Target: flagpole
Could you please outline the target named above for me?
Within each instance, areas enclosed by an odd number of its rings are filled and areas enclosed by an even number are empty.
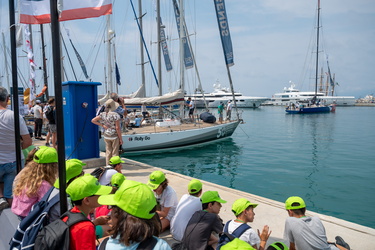
[[[12,69],[12,76],[13,96],[12,103],[14,114],[14,124],[15,138],[16,154],[16,158],[17,172],[20,172],[22,167],[21,164],[21,156],[20,129],[19,106],[18,89],[17,66],[17,62],[16,39],[16,34],[15,17],[14,0],[9,0],[9,11],[10,33],[11,59]]]
[[[59,172],[60,210],[62,215],[67,210],[66,181],[65,156],[65,150],[64,127],[63,111],[62,88],[61,56],[60,47],[61,47],[60,38],[60,30],[58,13],[57,4],[57,0],[50,0],[51,25],[52,43],[53,60],[54,82],[55,93],[56,113],[57,136],[58,146],[58,160]]]

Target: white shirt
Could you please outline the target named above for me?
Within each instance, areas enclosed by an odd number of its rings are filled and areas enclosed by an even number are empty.
[[[16,156],[14,123],[14,112],[10,110],[4,109],[0,111],[0,136],[1,140],[0,147],[0,164],[10,163],[16,161]],[[19,117],[20,123],[20,134],[25,135],[29,134],[28,129],[22,116]],[[22,153],[21,155],[21,159],[25,159]]]
[[[102,176],[101,177],[99,181],[100,184],[103,185],[109,185],[111,183],[111,179],[114,174],[119,173],[114,169],[106,169]]]
[[[161,195],[155,195],[160,204],[162,209],[165,207],[170,207],[170,209],[168,214],[165,218],[171,221],[171,220],[175,214],[176,206],[177,208],[178,200],[177,195],[175,191],[171,186],[167,186],[167,187],[163,192]]]
[[[248,243],[252,246],[256,245],[260,243],[260,239],[256,231],[251,228],[247,230],[240,236],[239,240],[240,239],[247,242]],[[241,225],[244,223],[237,222],[233,220],[231,220],[228,226],[228,231],[230,234]]]
[[[39,118],[37,119],[41,118],[39,119],[43,118],[43,114],[41,106],[40,107],[37,103],[34,107],[34,118]]]
[[[177,206],[175,215],[172,219],[170,229],[172,235],[175,240],[181,241],[183,237],[186,227],[192,215],[197,211],[202,210],[202,204],[200,198],[188,194],[184,194],[180,200]]]
[[[188,104],[190,105],[192,105],[188,108],[193,109],[195,108],[195,104],[193,100]]]

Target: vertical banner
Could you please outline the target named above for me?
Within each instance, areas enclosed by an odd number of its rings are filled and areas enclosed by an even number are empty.
[[[172,66],[169,55],[168,46],[166,40],[165,31],[163,27],[161,17],[160,19],[160,27],[161,25],[160,32],[160,45],[162,50],[167,71],[171,71],[172,70]]]
[[[184,46],[184,60],[185,68],[188,69],[193,67],[194,65],[193,59],[192,56],[188,42],[186,37],[182,38],[182,39]],[[173,0],[174,9],[176,20],[178,32],[179,36],[180,36],[181,21],[179,8],[176,0]],[[186,36],[187,32],[185,27],[183,24],[182,27],[183,27],[185,36]]]
[[[225,7],[225,3],[224,0],[214,0],[215,10],[216,8],[216,13],[220,35],[226,63],[229,67],[234,65],[233,55],[233,51],[228,22],[227,15]]]
[[[121,85],[121,79],[118,66],[116,61],[115,64],[115,69],[116,83],[119,85]]]
[[[36,87],[35,86],[35,72],[34,67],[35,69],[36,65],[34,61],[33,48],[31,47],[30,36],[31,35],[29,29],[28,25],[24,25],[24,30],[26,42],[26,45],[27,57],[29,61],[29,78],[30,94],[29,103],[30,105],[35,98]]]

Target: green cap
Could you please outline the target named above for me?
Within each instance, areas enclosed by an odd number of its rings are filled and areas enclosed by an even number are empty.
[[[272,243],[270,246],[269,244],[269,248],[272,247],[274,247],[271,249],[280,250],[289,250],[289,248],[282,242],[276,242]]]
[[[112,188],[113,187],[100,185],[97,179],[93,176],[89,174],[84,174],[86,175],[76,178],[78,179],[73,180],[71,184],[67,187],[66,192],[69,194],[72,201],[76,201],[93,195],[103,195],[110,194],[112,190]]]
[[[291,196],[293,197],[290,197],[286,200],[285,205],[286,210],[292,210],[296,209],[305,208],[306,206],[304,200],[302,198],[295,196]],[[293,203],[297,203],[296,205],[292,206]]]
[[[66,161],[66,182],[67,182],[71,179],[81,174],[83,170],[83,166],[87,164],[83,162],[78,159],[70,159]],[[59,178],[55,181],[54,186],[54,187],[59,188]]]
[[[149,187],[145,184],[135,181],[129,180],[125,180],[121,186],[116,192],[115,194],[107,195],[103,195],[98,198],[98,203],[102,205],[116,205],[127,213],[139,218],[146,219],[151,219],[155,214],[154,209],[156,205],[156,199],[153,193]]]
[[[224,250],[255,250],[250,244],[244,241],[239,239],[240,238],[234,238],[233,240],[224,245],[219,249]]]
[[[162,182],[165,181],[166,178],[163,172],[161,171],[155,171],[151,173],[149,177],[148,186],[153,190],[157,189]]]
[[[121,163],[125,163],[125,161],[121,160],[120,156],[115,156],[111,158],[110,159],[109,164],[114,165]]]
[[[204,192],[201,198],[203,204],[216,201],[217,202],[222,203],[226,203],[227,201],[221,199],[217,191],[207,191],[205,192]]]
[[[120,187],[125,180],[127,178],[121,173],[117,173],[113,175],[112,174],[111,181],[111,185],[116,187]]]
[[[199,192],[199,190],[200,192],[202,188],[202,184],[201,181],[196,179],[193,179],[189,182],[188,187],[188,191],[190,194],[194,194]]]
[[[250,206],[253,206],[254,209],[258,204],[256,204],[252,203],[244,198],[239,198],[241,199],[238,199],[233,203],[232,208],[233,213],[237,216],[239,215]]]
[[[39,148],[34,155],[34,156],[33,160],[37,163],[41,164],[42,163],[56,163],[58,162],[58,158],[56,149],[52,147],[42,146],[39,147]]]

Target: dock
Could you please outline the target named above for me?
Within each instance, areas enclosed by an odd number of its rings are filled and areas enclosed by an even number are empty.
[[[264,225],[268,225],[272,233],[267,243],[267,246],[276,241],[283,241],[284,225],[285,221],[288,216],[283,203],[256,195],[244,192],[201,180],[203,184],[203,191],[218,191],[222,199],[228,201],[222,207],[219,215],[222,219],[224,223],[229,220],[234,219],[234,215],[231,211],[231,207],[234,201],[239,198],[245,198],[254,203],[260,204],[254,209],[255,215],[254,222],[250,223],[252,228],[262,230]],[[317,213],[310,211],[307,203],[307,216],[316,216],[320,218],[325,227],[328,241],[335,242],[335,236],[340,236],[350,245],[351,249],[357,250],[362,249],[374,249],[375,235],[375,229],[347,221],[338,218]],[[124,162],[122,171],[127,179],[147,183],[149,174],[156,170],[160,170],[165,173],[170,185],[176,192],[179,200],[187,191],[187,187],[192,177],[180,174],[129,159],[123,158]],[[105,166],[105,155],[101,151],[100,158],[88,159],[83,160],[86,164],[84,171],[90,174],[97,166]],[[165,239],[171,246],[175,241],[168,230],[161,234],[160,238]],[[2,216],[1,221],[9,225],[9,227],[3,227],[9,234],[10,228],[18,225]],[[0,246],[6,246],[9,239],[3,238],[10,236],[0,235],[1,242]],[[36,140],[33,144],[37,146],[44,145],[45,141],[40,141]],[[348,203],[343,203],[342,206],[348,206]]]

